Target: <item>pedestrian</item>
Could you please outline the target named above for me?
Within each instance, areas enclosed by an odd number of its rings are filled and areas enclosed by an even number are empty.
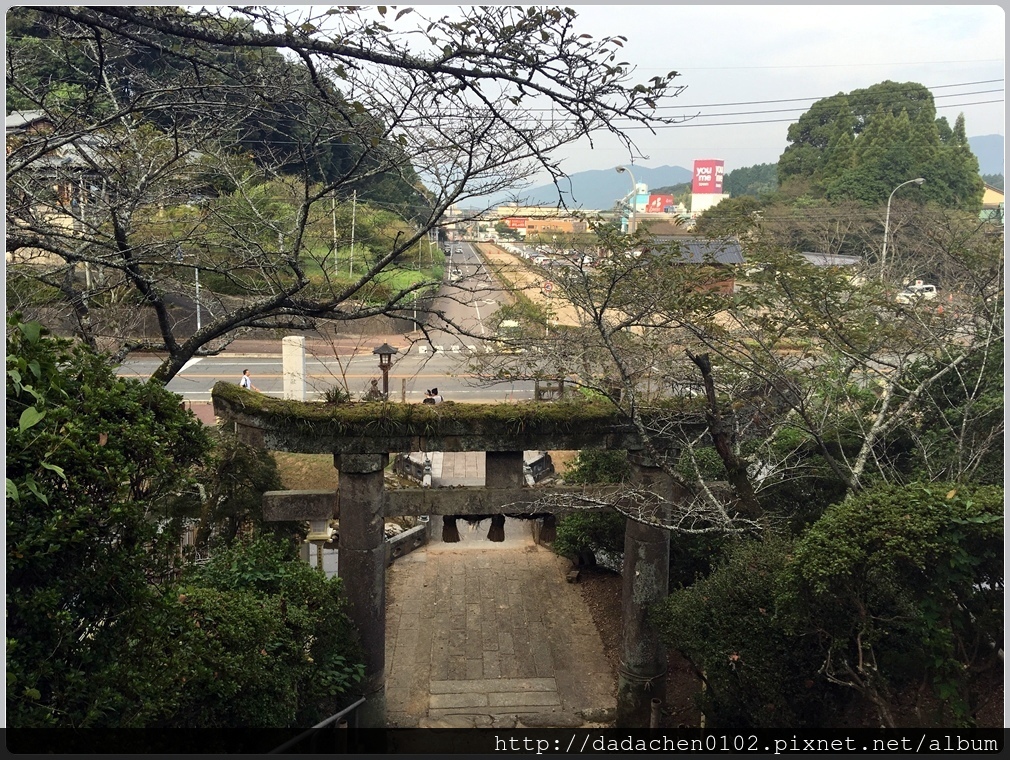
[[[433,393],[431,390],[425,389],[425,396],[421,403],[427,405],[435,404],[436,403],[433,397]]]
[[[252,382],[249,369],[244,369],[240,381],[240,386],[243,388],[252,390],[257,392],[261,392]]]
[[[431,403],[439,404],[443,402],[443,398],[439,393],[437,388],[434,388],[430,391],[433,402]]]

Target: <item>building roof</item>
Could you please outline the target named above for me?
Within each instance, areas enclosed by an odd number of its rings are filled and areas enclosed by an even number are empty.
[[[857,256],[842,255],[813,252],[802,252],[800,255],[809,263],[821,267],[832,267],[853,266],[862,263],[862,258]]]
[[[5,117],[5,127],[7,132],[17,132],[22,131],[37,122],[50,120],[48,114],[42,110],[28,110],[24,111],[13,111]]]
[[[672,249],[680,253],[681,263],[688,264],[713,264],[730,265],[741,264],[745,261],[739,241],[734,238],[706,238],[694,236],[670,235],[666,236],[658,235],[653,238],[656,243],[663,244],[676,244]]]

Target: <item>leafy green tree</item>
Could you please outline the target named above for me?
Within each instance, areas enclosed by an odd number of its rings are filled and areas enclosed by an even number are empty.
[[[758,165],[736,169],[726,175],[724,183],[724,192],[729,193],[732,197],[747,196],[759,196],[768,195],[775,192],[778,186],[778,174],[776,164],[760,164]]]
[[[179,543],[170,521],[181,494],[196,494],[190,471],[210,446],[202,424],[160,386],[116,377],[105,358],[47,335],[38,323],[26,323],[13,316],[7,322],[7,579],[8,715],[12,726],[100,726],[129,705],[128,674],[143,665],[134,657],[136,640],[161,637],[153,611],[160,597],[154,584],[167,582],[170,561]]]
[[[789,143],[778,163],[779,180],[783,186],[803,187],[817,196],[835,200],[853,200],[870,205],[885,203],[893,189],[902,182],[917,177],[925,177],[921,202],[931,201],[947,207],[978,212],[982,190],[977,161],[967,144],[962,114],[952,130],[944,119],[937,119],[932,95],[923,85],[888,81],[846,94],[842,93],[816,102],[788,131]]]
[[[743,195],[729,198],[702,213],[698,218],[695,225],[695,231],[701,234],[714,237],[730,235],[743,235],[758,225],[759,217],[764,205],[756,198],[750,195]]]
[[[1003,483],[1005,470],[1004,443],[1005,411],[1003,341],[981,348],[970,354],[958,372],[947,375],[923,395],[921,413],[907,423],[900,432],[899,457],[907,458],[904,465],[912,477],[927,475],[931,479],[974,483],[980,485],[999,485]],[[914,377],[927,378],[940,368],[937,359],[924,360],[914,371]]]
[[[219,431],[210,433],[214,445],[203,463],[198,477],[202,486],[199,514],[193,515],[201,520],[195,542],[199,550],[233,543],[241,530],[259,536],[268,526],[262,519],[262,493],[284,489],[275,459],[270,452],[243,444],[232,435]],[[285,523],[272,525],[281,533],[294,527]]]

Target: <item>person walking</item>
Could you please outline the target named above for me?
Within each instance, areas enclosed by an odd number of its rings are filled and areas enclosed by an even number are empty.
[[[243,388],[252,390],[257,392],[261,392],[252,382],[249,369],[244,369],[240,381],[240,386]]]

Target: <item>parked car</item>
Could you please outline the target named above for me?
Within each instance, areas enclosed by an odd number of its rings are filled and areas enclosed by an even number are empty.
[[[932,284],[926,284],[919,282],[915,284],[907,286],[900,292],[896,296],[896,303],[909,305],[920,301],[936,300],[937,296],[937,287]]]

